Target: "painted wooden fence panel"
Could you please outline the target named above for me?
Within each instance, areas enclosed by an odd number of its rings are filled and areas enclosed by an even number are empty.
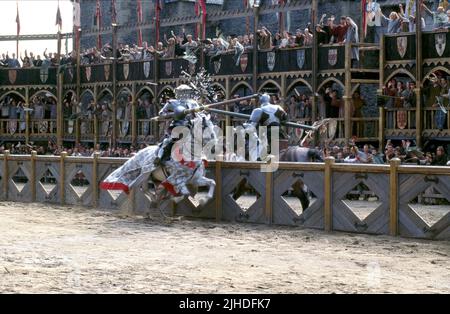
[[[21,158],[17,160],[8,160],[8,173],[9,175],[8,182],[7,199],[11,201],[21,201],[28,202],[32,201],[31,194],[31,176],[32,172],[31,167],[31,163],[26,161]]]
[[[48,161],[44,161],[36,160],[36,178],[35,182],[36,196],[36,201],[39,202],[60,203],[61,199],[60,198],[61,178],[60,167],[60,162]]]
[[[443,206],[432,211],[429,207],[421,210],[420,214],[415,206],[416,198],[423,192],[430,189],[439,192],[441,196],[450,202],[450,175],[436,175],[411,174],[400,174],[399,185],[400,192],[399,205],[399,234],[406,237],[412,237],[434,239],[450,239],[450,212]]]
[[[333,230],[352,232],[360,232],[378,234],[387,234],[389,231],[389,174],[361,173],[351,173],[335,172],[333,175],[333,190],[332,194],[333,202]],[[356,188],[371,193],[378,199],[378,202],[361,202],[356,209],[346,197]],[[370,193],[360,193],[369,197]]]
[[[69,161],[66,161],[65,166],[65,179],[64,183],[65,191],[65,203],[74,205],[91,206],[93,202],[93,185],[98,183],[92,182],[92,164],[84,163],[73,163]]]
[[[118,191],[111,191],[99,190],[99,197],[98,204],[99,208],[117,210],[129,210],[129,206],[133,203],[132,202],[129,197],[126,193]],[[98,172],[97,176],[98,178],[97,185],[107,177],[121,165],[120,161],[117,164],[105,163],[100,162],[98,166]]]
[[[241,169],[223,168],[222,175],[222,191],[223,213],[222,219],[228,221],[237,222],[266,223],[265,208],[265,200],[266,196],[265,191],[265,174],[261,173],[259,169]],[[243,188],[246,184],[247,185],[254,189],[256,195],[250,198],[248,195],[240,195],[239,187]],[[243,197],[244,199],[242,203],[237,201]]]
[[[273,223],[277,225],[289,225],[320,229],[324,228],[323,214],[324,196],[324,176],[323,172],[315,171],[304,171],[280,170],[274,174],[273,185]],[[308,192],[302,195],[307,197],[312,196],[308,207],[303,209],[300,201],[296,195],[296,189],[302,189]],[[291,192],[290,196],[287,192]]]
[[[4,158],[0,159],[0,200],[6,199],[7,197],[5,194],[6,189],[5,184],[6,181],[7,183],[7,177],[5,180],[5,171],[4,166],[5,168]]]
[[[7,153],[0,156],[0,176],[1,196],[3,200],[22,202],[42,202],[77,205],[116,211],[125,211],[130,214],[144,214],[162,212],[166,215],[172,215],[247,223],[271,224],[371,234],[387,234],[426,239],[450,240],[450,167],[420,167],[402,166],[396,161],[389,166],[336,164],[330,159],[324,164],[307,164],[281,163],[279,169],[271,174],[261,171],[261,163],[235,163],[219,162],[211,163],[206,175],[217,183],[214,198],[202,207],[198,201],[207,191],[202,190],[194,197],[175,204],[170,201],[164,202],[161,208],[151,208],[153,204],[147,190],[153,188],[147,181],[129,193],[105,191],[99,189],[99,183],[127,160],[95,157],[91,158],[44,156],[12,156]],[[423,200],[430,200],[432,205],[422,204]]]

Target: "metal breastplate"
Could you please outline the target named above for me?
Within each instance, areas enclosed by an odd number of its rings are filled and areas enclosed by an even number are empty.
[[[280,125],[281,121],[278,112],[280,108],[276,105],[267,105],[261,108],[263,113],[261,124],[265,126],[276,125]]]

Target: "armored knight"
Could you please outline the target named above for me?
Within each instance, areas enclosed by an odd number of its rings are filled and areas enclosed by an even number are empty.
[[[249,120],[245,123],[243,125],[246,131],[250,133],[257,141],[259,145],[259,149],[258,149],[250,143],[248,143],[248,149],[250,160],[256,160],[261,157],[264,142],[262,138],[259,138],[257,131],[261,125],[267,128],[266,133],[258,133],[267,139],[267,153],[271,153],[272,134],[273,130],[272,127],[278,127],[278,139],[287,139],[287,136],[281,127],[282,122],[288,121],[288,115],[281,106],[270,103],[270,97],[268,94],[264,94],[259,97],[260,107],[253,110]]]
[[[169,126],[165,139],[160,143],[155,164],[163,163],[169,159],[173,145],[178,139],[172,137],[172,130],[177,127],[182,126],[190,128],[192,127],[190,117],[184,112],[189,109],[193,109],[198,107],[198,103],[194,100],[194,90],[190,87],[186,85],[181,85],[175,89],[175,95],[176,99],[172,99],[168,101],[159,113],[159,117],[170,117],[172,121]]]
[[[261,106],[253,110],[249,121],[243,125],[246,127],[252,126],[256,129],[260,126],[266,126],[268,129],[267,135],[270,144],[271,134],[271,126],[281,127],[281,123],[288,121],[288,116],[286,112],[280,105],[275,105],[270,103],[270,96],[267,94],[263,94],[259,99]],[[286,135],[280,128],[280,139],[286,139]]]
[[[159,113],[160,117],[169,117],[173,119],[168,129],[166,137],[160,145],[155,163],[157,164],[164,163],[170,158],[171,153],[174,143],[180,139],[172,137],[172,130],[179,126],[183,126],[192,129],[196,118],[200,119],[202,124],[202,128],[207,128],[211,130],[210,134],[212,136],[211,140],[217,140],[216,134],[214,131],[214,126],[208,113],[200,110],[191,114],[186,114],[186,110],[190,110],[200,108],[200,104],[195,100],[196,94],[194,89],[187,85],[181,85],[175,89],[175,95],[176,99],[169,100],[168,102]]]
[[[196,91],[188,85],[180,85],[175,91],[176,99],[170,100],[159,113],[161,117],[169,117],[173,119],[169,127],[167,135],[161,144],[157,152],[157,156],[154,162],[156,166],[162,164],[168,169],[170,174],[164,182],[162,182],[162,187],[171,194],[176,197],[183,197],[191,194],[186,184],[198,170],[202,163],[206,162],[202,155],[198,160],[188,161],[184,159],[181,148],[175,145],[179,139],[174,134],[173,129],[180,126],[189,128],[192,131],[196,122],[202,123],[202,127],[213,127],[213,126],[208,114],[201,111],[200,106],[196,100]],[[185,111],[195,109],[200,110],[190,113]],[[172,159],[173,154],[177,157]]]

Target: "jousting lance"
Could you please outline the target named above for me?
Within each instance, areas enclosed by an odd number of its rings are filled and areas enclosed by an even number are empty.
[[[213,113],[230,116],[243,119],[249,120],[251,116],[246,114],[239,113],[216,109],[213,107],[218,107],[220,106],[251,99],[259,97],[258,93],[252,95],[228,100],[207,105],[202,105],[196,108],[190,109],[185,109],[181,114],[186,115],[203,111],[207,111]],[[316,131],[319,129],[316,127],[290,122],[281,122],[281,124],[288,127],[309,130]],[[156,121],[163,120],[174,117],[178,113],[170,113],[163,116],[159,116],[151,119],[152,121]]]

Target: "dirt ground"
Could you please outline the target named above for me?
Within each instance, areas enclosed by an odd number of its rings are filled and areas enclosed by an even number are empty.
[[[0,293],[319,293],[450,293],[450,243],[338,233],[329,234],[318,231],[259,225],[229,224],[217,224],[212,222],[180,220],[169,224],[158,219],[129,218],[108,213],[78,208],[2,202],[0,206]]]

